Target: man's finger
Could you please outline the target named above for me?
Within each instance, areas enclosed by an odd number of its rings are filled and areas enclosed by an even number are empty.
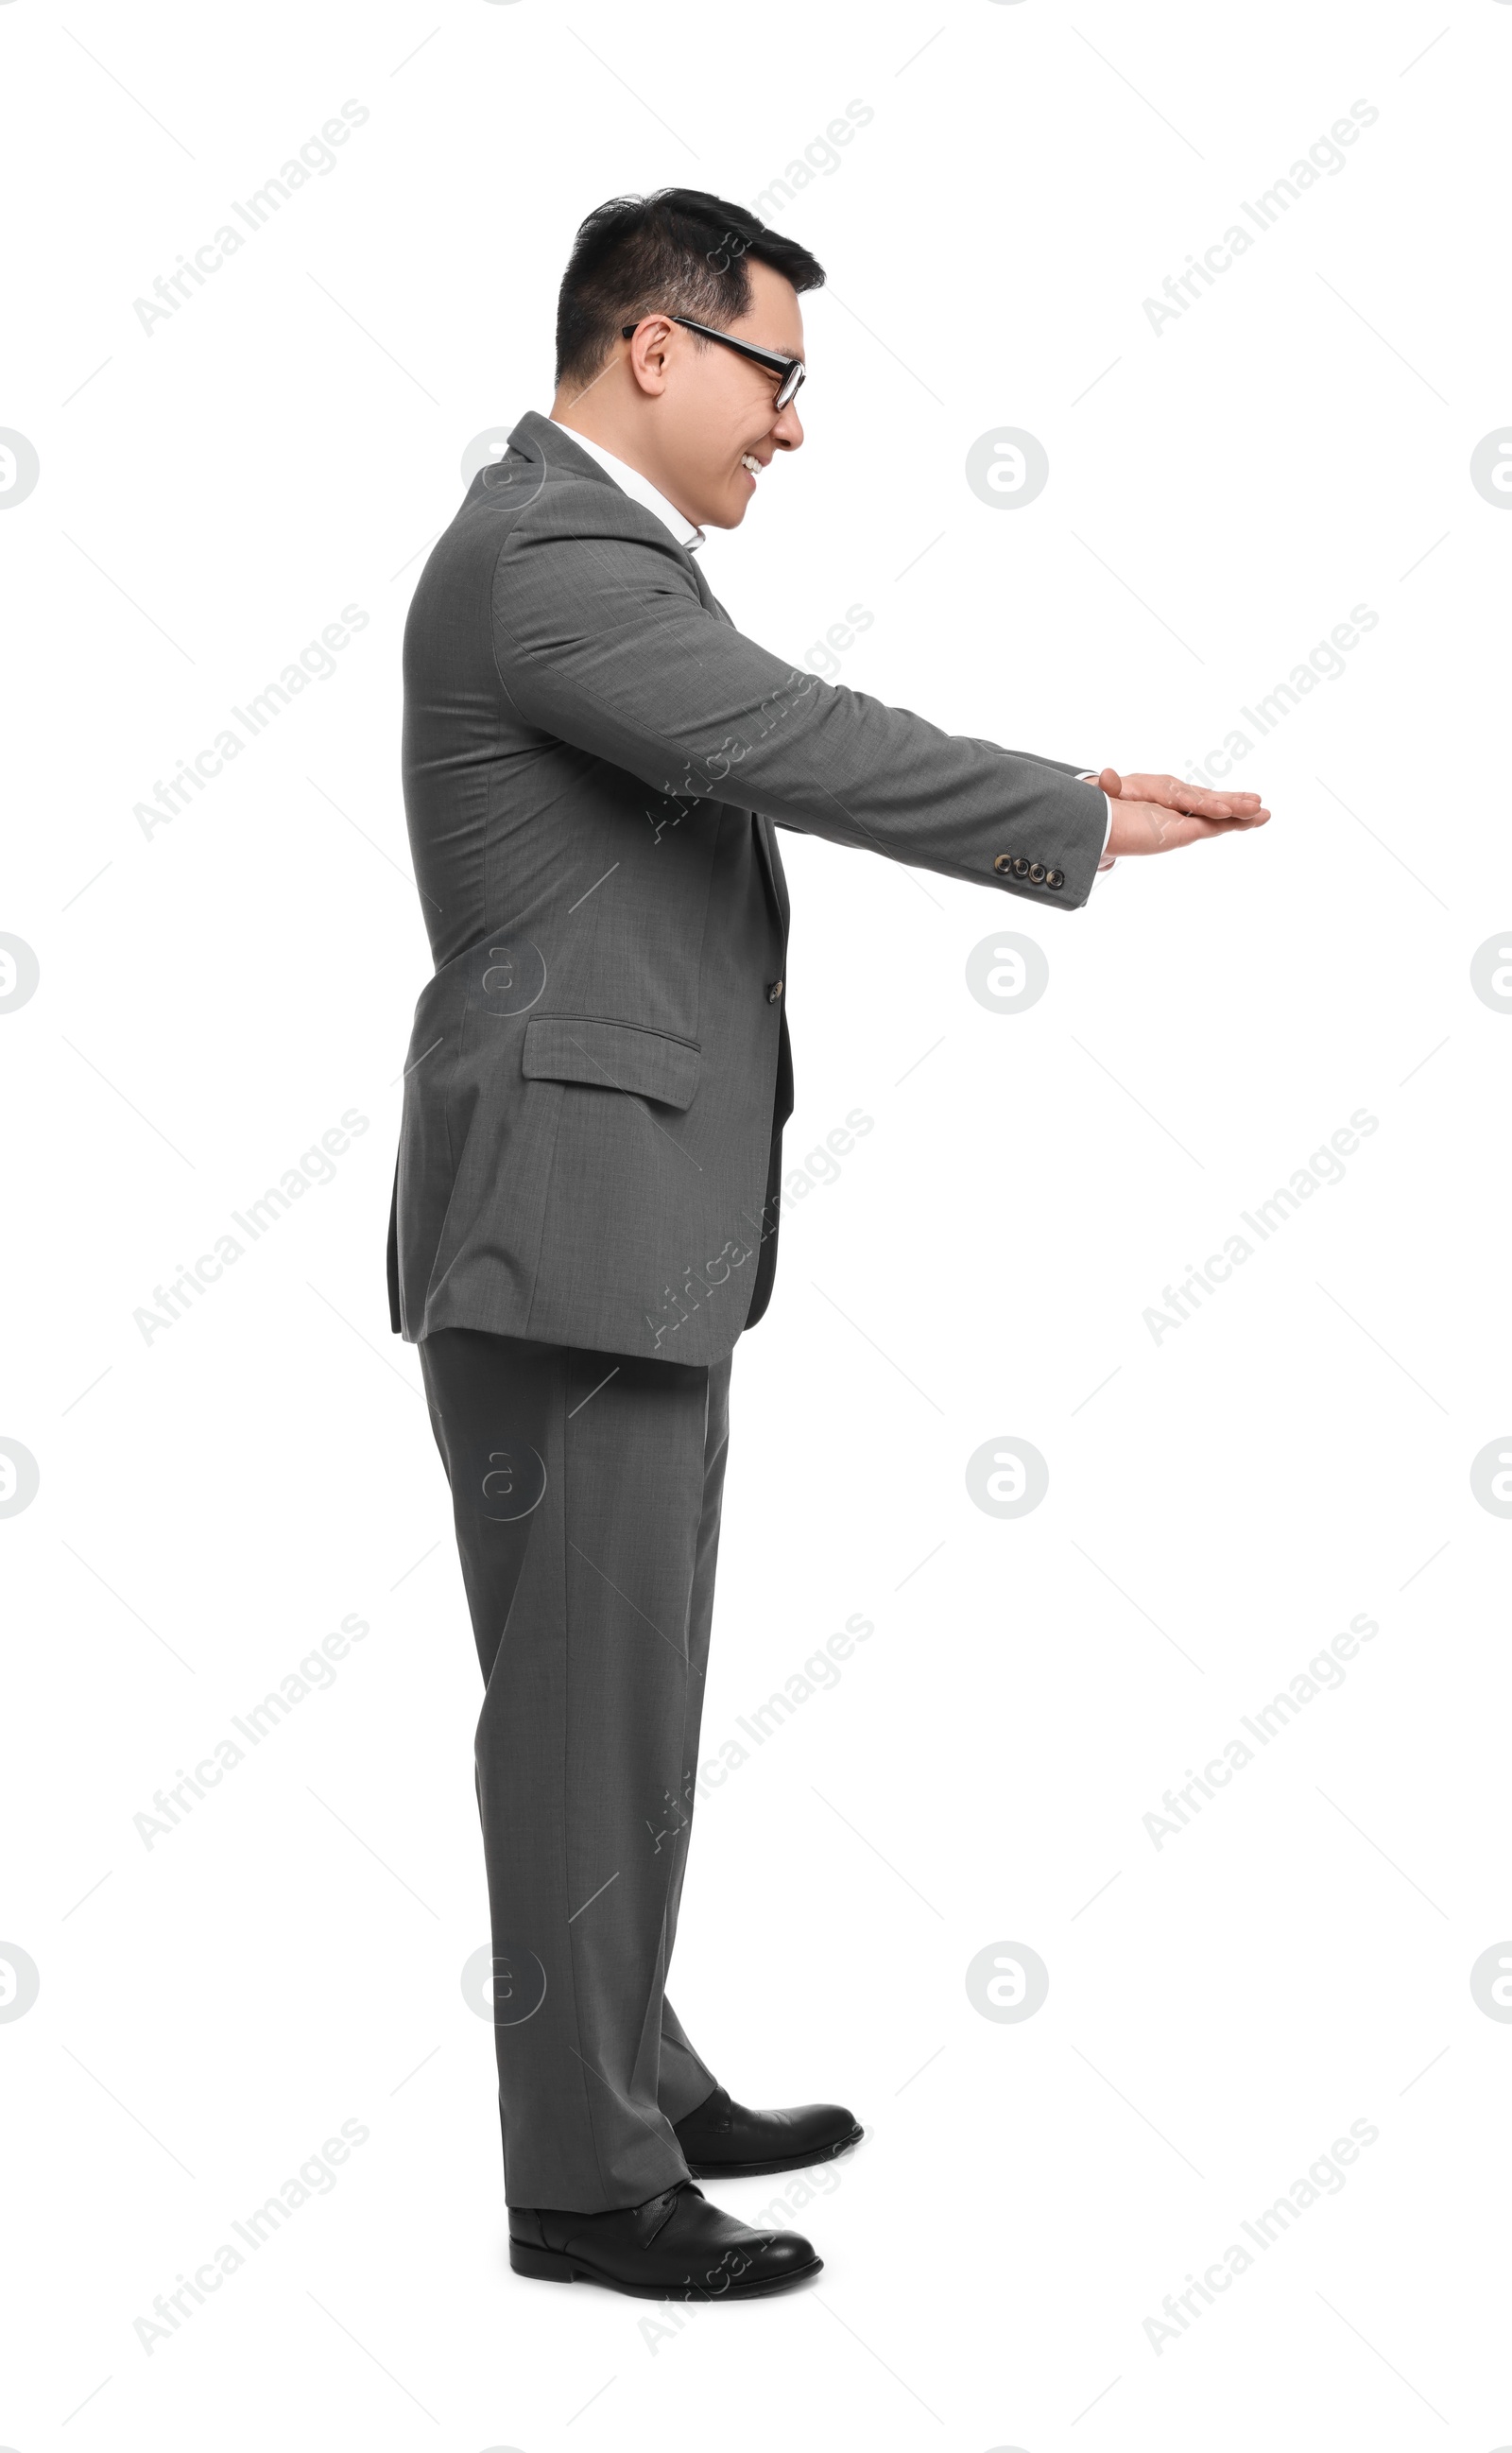
[[[1260,808],[1259,796],[1253,793],[1198,787],[1167,775],[1124,777],[1124,791],[1190,814],[1231,815]]]
[[[1167,774],[1121,774],[1108,767],[1098,776],[1099,785],[1110,797],[1140,801],[1189,814],[1229,815],[1245,807],[1259,807],[1258,796],[1216,791],[1188,784]]]
[[[1187,813],[1212,818],[1244,820],[1252,819],[1263,806],[1258,795],[1204,794],[1185,803],[1170,805],[1184,808]]]
[[[1252,817],[1262,805],[1260,796],[1252,794],[1214,794],[1205,796],[1198,803],[1191,805],[1197,814],[1228,817]]]
[[[1124,774],[1121,778],[1109,768],[1099,779],[1103,788],[1113,797],[1141,801],[1187,814],[1217,818],[1238,817],[1257,812],[1261,805],[1258,794],[1235,790],[1214,790],[1187,783],[1167,774]]]
[[[1168,812],[1186,816],[1192,830],[1189,840],[1200,840],[1235,831],[1249,830],[1269,821],[1271,812],[1263,806],[1253,809],[1237,812],[1231,815],[1204,812]],[[1155,808],[1164,808],[1163,804],[1155,804]]]

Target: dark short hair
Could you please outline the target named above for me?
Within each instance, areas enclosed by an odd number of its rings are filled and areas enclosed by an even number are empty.
[[[739,319],[751,304],[747,264],[752,257],[781,273],[800,292],[823,285],[825,270],[808,249],[770,229],[747,209],[704,191],[672,188],[645,196],[619,196],[596,208],[580,226],[561,286],[556,329],[556,380],[589,380],[601,370],[625,324],[663,309],[723,328]]]

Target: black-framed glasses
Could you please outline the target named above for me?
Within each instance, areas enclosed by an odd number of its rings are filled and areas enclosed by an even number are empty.
[[[728,332],[703,324],[684,315],[671,315],[668,319],[706,338],[722,344],[765,369],[779,378],[774,406],[780,411],[789,404],[806,377],[804,361],[738,339]],[[639,327],[633,322],[622,328],[622,338],[630,339]]]

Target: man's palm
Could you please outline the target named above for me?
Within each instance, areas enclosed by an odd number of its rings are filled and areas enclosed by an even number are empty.
[[[1180,848],[1209,837],[1250,829],[1268,821],[1270,813],[1255,793],[1215,791],[1187,784],[1167,774],[1122,775],[1110,768],[1103,769],[1096,782],[1112,803],[1112,824],[1104,857],[1147,854]]]

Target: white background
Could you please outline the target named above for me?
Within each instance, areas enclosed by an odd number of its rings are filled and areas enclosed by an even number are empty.
[[[1470,485],[1471,449],[1511,416],[1503,245],[1512,8],[1492,0],[1251,10],[953,0],[783,12],[421,0],[240,10],[2,5],[9,347],[0,418],[37,449],[41,479],[2,523],[11,827],[0,927],[36,949],[38,992],[0,1021],[8,1112],[9,1358],[0,1430],[38,1459],[40,1494],[7,1521],[4,1939],[40,1968],[36,2006],[0,2029],[7,2103],[4,2443],[14,2447],[824,2445],[1071,2447],[1506,2444],[1510,2029],[1471,1999],[1470,1965],[1510,1933],[1506,1524],[1471,1495],[1470,1460],[1512,1425],[1505,1270],[1507,1018],[1472,993],[1471,956],[1512,919],[1502,747],[1509,519]],[[409,1012],[428,967],[399,796],[400,633],[426,546],[455,509],[468,440],[549,401],[553,296],[576,221],[607,194],[682,181],[751,202],[855,99],[874,116],[771,220],[814,247],[834,286],[808,300],[807,443],[705,565],[742,627],[795,660],[855,603],[873,613],[840,678],[953,728],[1066,759],[1184,771],[1362,603],[1379,622],[1243,763],[1276,812],[1260,835],[1117,868],[1064,915],[789,837],[795,1165],[857,1106],[875,1128],[785,1220],[774,1307],[740,1348],[706,1754],[855,1612],[876,1634],[698,1809],[674,1995],[703,2051],[746,2102],[844,2098],[868,2134],[793,2217],[826,2260],[816,2287],[744,2308],[668,2310],[508,2276],[490,2033],[459,1984],[488,1928],[470,1763],[478,1672],[414,1351],[388,1335],[383,1250]],[[336,1677],[150,1849],[132,1822],[348,1612],[371,1627]],[[369,1120],[334,1173],[150,1344],[132,1315],[349,1108]],[[1189,1826],[1156,1849],[1143,1820],[1359,1613],[1380,1635]],[[149,2356],[132,2327],[348,2119],[371,2132],[338,2177]],[[132,810],[351,603],[368,626],[189,808],[148,836]],[[1380,1121],[1344,1170],[1158,1345],[1142,1316],[1361,1107]],[[1142,306],[1361,99],[1380,116],[1283,220],[1158,336]],[[164,323],[132,309],[350,97],[369,111],[335,160]],[[1380,2137],[1230,2291],[1156,2350],[1144,2326],[1358,2120]],[[967,955],[1005,924],[1043,945],[1051,982],[1030,1012],[986,1012],[965,989]],[[1044,442],[1050,484],[1021,510],[987,508],[965,484],[968,447],[1006,424]],[[1042,1449],[1049,1495],[1016,1522],[972,1506],[966,1458],[1006,1435]],[[965,1971],[1003,1941],[1042,1955],[1049,1999],[1022,2024],[979,2014]],[[782,2182],[726,2190],[753,2218]]]

